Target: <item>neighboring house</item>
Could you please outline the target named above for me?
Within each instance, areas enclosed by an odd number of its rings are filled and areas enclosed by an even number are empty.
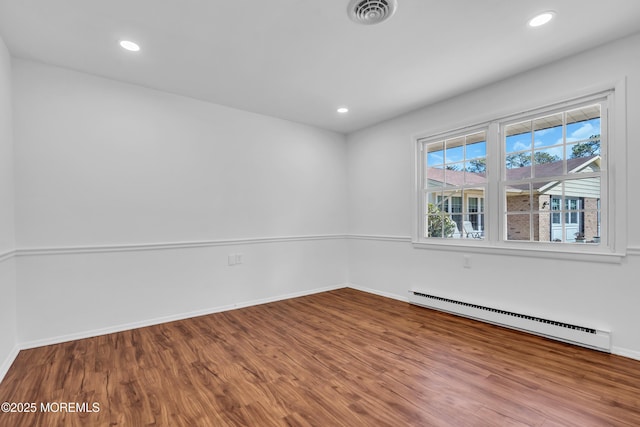
[[[577,179],[566,181],[562,184],[557,181],[537,181],[529,191],[528,185],[511,185],[506,188],[506,208],[508,215],[506,234],[508,240],[524,240],[574,242],[577,235],[583,235],[586,241],[591,241],[599,236],[600,220],[600,184],[597,178],[580,178],[579,173],[597,171],[600,167],[600,155],[567,159],[567,172],[575,174]],[[467,237],[462,222],[470,220],[475,230],[484,231],[484,185],[486,181],[484,174],[435,168],[429,168],[427,172],[428,186],[450,188],[466,184],[464,192],[458,189],[446,190],[437,195],[432,194],[428,202],[434,204],[442,211],[448,213],[457,226],[457,231],[451,237]],[[534,165],[535,177],[551,177],[563,175],[563,161],[557,161]],[[531,175],[531,166],[507,169],[507,181],[514,181]],[[475,183],[480,184],[476,189],[468,186]],[[564,191],[564,206],[561,204]]]
[[[427,202],[432,203],[442,211],[449,213],[451,218],[456,224],[457,228],[452,237],[457,238],[462,237],[466,237],[464,232],[463,221],[471,221],[474,230],[484,231],[484,203],[485,197],[483,185],[487,183],[484,174],[437,168],[429,168],[427,172],[428,187],[432,188],[458,186],[465,184],[479,184],[479,188],[466,188],[463,193],[461,190],[446,191]]]

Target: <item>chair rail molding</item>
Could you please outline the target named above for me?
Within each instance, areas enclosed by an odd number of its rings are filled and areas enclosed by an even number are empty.
[[[346,236],[348,239],[359,240],[370,240],[381,241],[394,242],[407,243],[411,243],[411,236],[404,236],[382,235],[357,234],[349,234]]]
[[[10,259],[14,257],[15,256],[17,251],[15,250],[12,250],[8,251],[0,253],[0,263],[1,263]]]
[[[101,245],[46,247],[20,248],[14,251],[16,256],[54,255],[61,254],[74,254],[116,252],[160,250],[211,247],[220,246],[249,245],[271,243],[298,242],[324,240],[336,240],[345,239],[347,235],[341,234],[324,234],[320,235],[282,236],[249,238],[227,239],[196,241],[166,242],[143,243],[137,244]]]

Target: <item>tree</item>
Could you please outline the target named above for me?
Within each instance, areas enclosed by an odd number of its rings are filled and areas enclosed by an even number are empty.
[[[486,172],[486,159],[482,158],[484,159],[478,159],[472,160],[469,162],[469,166],[467,168],[467,172],[477,173],[481,174]]]
[[[534,159],[536,164],[551,163],[562,159],[559,156],[550,154],[549,153],[540,151],[541,152],[535,152],[534,155]]]
[[[513,154],[506,156],[506,165],[508,169],[530,166],[531,164],[531,156],[529,152],[523,152],[521,153]],[[560,160],[560,157],[543,151],[536,151],[533,156],[535,164],[539,164],[550,163]]]
[[[450,237],[455,232],[456,224],[448,215],[442,215],[441,211],[433,204],[429,202],[428,206],[427,227],[427,237]]]
[[[512,154],[506,156],[506,165],[508,169],[518,168],[522,167],[531,166],[531,157],[529,152],[524,152],[522,153]]]
[[[582,143],[575,144],[572,148],[571,158],[588,157],[600,154],[600,134],[590,136],[589,140]]]

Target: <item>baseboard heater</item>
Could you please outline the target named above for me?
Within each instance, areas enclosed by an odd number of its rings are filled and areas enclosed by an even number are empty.
[[[409,303],[446,312],[531,333],[553,339],[594,349],[607,352],[611,352],[611,339],[610,332],[583,326],[575,325],[504,310],[441,297],[420,290],[410,290]]]

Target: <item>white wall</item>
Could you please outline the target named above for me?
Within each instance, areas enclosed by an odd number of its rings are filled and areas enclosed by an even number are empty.
[[[14,60],[15,131],[18,208],[17,221],[20,248],[110,244],[165,242],[340,233],[346,232],[345,143],[341,135],[289,122],[48,66],[20,60]]]
[[[31,345],[166,319],[343,285],[347,282],[345,233],[347,227],[346,148],[344,135],[24,60],[13,60],[17,243],[18,247],[18,328],[20,341]],[[243,265],[227,266],[229,253],[242,253]]]
[[[16,322],[16,285],[15,262],[13,255],[15,247],[14,232],[14,199],[13,176],[13,142],[12,127],[11,62],[10,55],[1,37],[0,40],[0,381],[4,375],[17,351]]]
[[[412,136],[426,132],[444,131],[559,101],[565,96],[605,84],[613,84],[620,79],[627,77],[628,159],[640,159],[640,102],[640,57],[637,53],[640,35],[631,37],[531,71],[501,82],[417,111],[352,134],[348,138],[349,234],[361,237],[349,239],[350,281],[353,285],[405,299],[409,288],[415,286],[474,302],[612,330],[614,352],[640,358],[640,336],[637,332],[640,316],[637,304],[640,294],[637,278],[640,274],[640,229],[635,222],[640,205],[637,184],[640,180],[640,169],[629,161],[628,230],[629,254],[620,265],[473,253],[471,269],[463,269],[463,252],[413,249],[409,239],[412,232],[412,176],[414,143]]]

